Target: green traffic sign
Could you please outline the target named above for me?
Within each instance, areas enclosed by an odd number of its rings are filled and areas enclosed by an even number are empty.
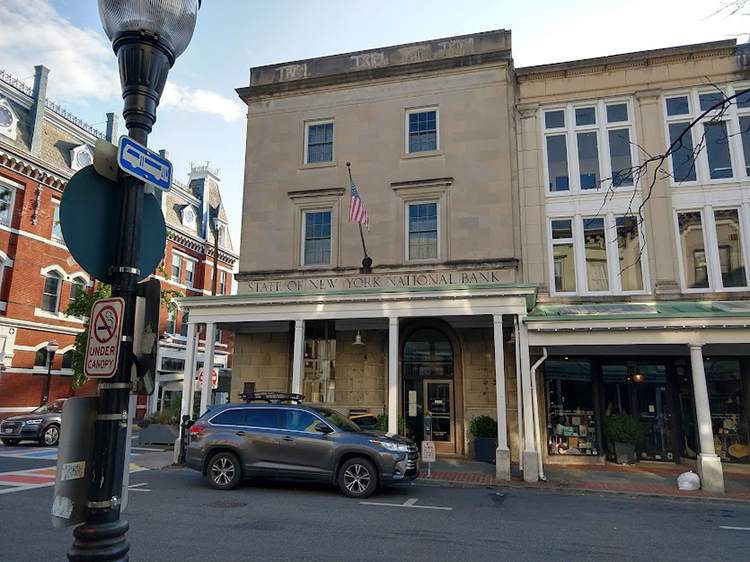
[[[107,282],[111,267],[116,266],[116,262],[122,206],[122,186],[96,173],[91,164],[77,172],[69,181],[64,190],[60,206],[60,225],[65,243],[73,257],[84,270],[98,280]],[[166,244],[166,226],[159,201],[151,194],[145,194],[144,199],[139,268],[139,282],[152,274],[163,258]]]

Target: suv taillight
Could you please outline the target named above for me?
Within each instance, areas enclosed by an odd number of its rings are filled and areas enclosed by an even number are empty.
[[[206,426],[198,425],[192,425],[189,430],[190,434],[198,434],[204,430]]]

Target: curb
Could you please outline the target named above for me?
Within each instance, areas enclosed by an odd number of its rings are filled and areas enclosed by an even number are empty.
[[[734,503],[742,505],[750,505],[750,500],[730,497],[723,498],[717,497],[692,496],[663,494],[648,492],[621,491],[557,486],[530,486],[502,483],[485,483],[445,480],[432,480],[425,478],[418,478],[410,483],[410,485],[432,487],[459,488],[466,488],[489,487],[507,490],[546,493],[553,493],[565,495],[595,495],[607,497],[611,496],[635,499],[656,499],[672,501],[688,502],[705,501],[721,503]]]

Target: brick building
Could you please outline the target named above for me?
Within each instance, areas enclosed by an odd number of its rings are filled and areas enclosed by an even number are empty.
[[[52,362],[48,399],[94,393],[91,382],[75,392],[71,388],[72,377],[71,360],[75,336],[83,329],[85,319],[65,316],[64,312],[74,295],[93,286],[93,280],[72,258],[64,243],[59,223],[59,206],[65,185],[75,172],[93,162],[93,146],[99,138],[117,143],[117,117],[108,113],[106,134],[97,131],[46,98],[49,69],[37,65],[32,88],[0,71],[0,364],[0,417],[34,408],[43,401],[47,376],[47,343],[54,338],[59,346]],[[221,294],[231,292],[231,269],[236,258],[232,251],[218,187],[218,174],[206,166],[191,170],[189,187],[177,183],[172,191],[161,199],[170,234],[166,253],[168,281],[158,272],[165,287],[193,296],[211,294],[215,229],[219,232],[219,274],[217,291]],[[180,335],[181,314],[169,315],[163,309],[160,329],[162,333],[159,349],[160,373],[169,371],[174,378],[181,354],[184,366],[184,337]],[[231,338],[221,334],[216,362],[222,369],[230,366]],[[172,281],[172,268],[178,257],[183,265],[179,269],[179,280]],[[142,398],[138,417],[146,413],[146,400]]]

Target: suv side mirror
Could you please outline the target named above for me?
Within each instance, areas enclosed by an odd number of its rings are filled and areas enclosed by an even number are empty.
[[[325,434],[328,434],[333,432],[333,430],[326,424],[322,422],[318,422],[314,427],[315,431]]]

